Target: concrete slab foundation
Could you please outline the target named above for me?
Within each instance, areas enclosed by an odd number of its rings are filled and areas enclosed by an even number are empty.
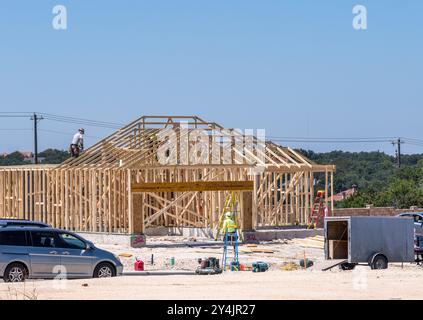
[[[146,247],[146,236],[141,234],[134,235],[118,234],[103,233],[83,232],[77,232],[80,236],[96,244],[117,245],[127,246],[136,248],[141,247]]]
[[[167,228],[161,227],[159,228],[149,229],[143,234],[130,235],[120,234],[91,233],[83,232],[78,232],[82,237],[96,244],[103,244],[120,245],[134,247],[157,247],[208,246],[222,245],[221,241],[216,242],[212,240],[215,234],[215,230],[200,228]],[[255,243],[283,239],[289,240],[296,238],[303,238],[312,237],[317,235],[324,236],[324,229],[288,228],[284,229],[269,229],[250,231],[243,231],[244,243]],[[148,243],[148,236],[178,236],[200,238],[209,238],[211,241],[189,241],[181,243],[164,244],[156,243]]]
[[[296,229],[288,228],[286,229],[269,229],[263,230],[247,231],[243,232],[244,242],[249,243],[254,243],[263,241],[282,240],[284,239],[289,240],[297,238],[302,238],[313,237],[318,235],[323,236],[325,231],[322,229]]]
[[[177,227],[157,227],[155,228],[150,228],[146,229],[145,234],[148,236],[172,236],[195,237],[206,237],[213,238],[215,235],[215,230],[210,229],[206,228],[199,228]]]

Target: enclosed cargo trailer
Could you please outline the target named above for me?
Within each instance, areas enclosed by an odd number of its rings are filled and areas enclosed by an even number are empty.
[[[351,217],[327,217],[325,220],[325,259],[334,261],[334,266],[339,265],[345,270],[352,269],[358,264],[367,264],[373,269],[386,269],[390,262],[415,262],[414,249],[414,224],[412,219],[396,217],[378,217],[355,216]]]

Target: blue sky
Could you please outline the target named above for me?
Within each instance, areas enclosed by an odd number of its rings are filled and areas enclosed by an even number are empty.
[[[386,137],[399,136],[423,139],[422,125],[423,113],[423,1],[404,1],[268,0],[159,0],[155,1],[39,0],[0,1],[0,112],[35,111],[98,120],[126,123],[141,115],[158,114],[195,114],[228,127],[247,128],[265,128],[268,136],[320,138],[331,137]],[[0,119],[0,152],[32,149],[31,123],[29,119]],[[79,126],[42,120],[39,129],[59,132],[40,131],[40,150],[50,147],[66,149],[72,134]],[[287,143],[292,146],[322,151],[341,149],[354,151],[381,150],[393,154],[393,146],[384,142],[368,144]],[[360,32],[352,28],[352,7],[357,4],[366,5],[368,12],[368,29]],[[57,31],[52,28],[52,8],[57,4],[65,5],[68,12],[68,31]],[[86,127],[88,145],[110,132],[106,129]],[[407,153],[423,153],[423,147],[404,144],[403,151]]]

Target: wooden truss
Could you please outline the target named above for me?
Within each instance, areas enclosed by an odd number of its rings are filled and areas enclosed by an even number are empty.
[[[329,186],[333,184],[335,166],[315,164],[291,148],[281,146],[253,135],[225,128],[213,122],[207,122],[196,116],[143,116],[92,146],[76,159],[70,159],[58,166],[0,167],[0,217],[21,218],[44,221],[57,227],[80,231],[133,234],[155,226],[180,227],[215,227],[223,207],[227,192],[235,190],[242,193],[241,217],[244,229],[273,226],[307,224],[314,198],[314,174],[325,173],[326,205],[334,207],[328,200],[333,191]]]

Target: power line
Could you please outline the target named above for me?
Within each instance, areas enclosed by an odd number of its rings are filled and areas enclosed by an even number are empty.
[[[395,139],[398,137],[296,137],[288,136],[290,137],[284,136],[286,137],[276,136],[268,136],[268,138],[281,139],[288,139],[309,140],[386,140]]]
[[[0,128],[0,131],[31,131],[34,129],[24,128]]]
[[[423,140],[417,139],[408,138],[404,137],[400,137],[402,138],[400,139],[408,142],[411,143],[423,143]]]
[[[378,143],[385,142],[390,143],[393,141],[388,139],[380,140],[312,140],[306,139],[308,140],[292,139],[278,139],[270,138],[268,137],[269,140],[281,142],[291,142],[312,143]]]
[[[54,130],[46,129],[39,129],[39,131],[49,133],[59,134],[68,136],[72,136],[73,134],[74,133],[67,132],[63,132]],[[100,139],[103,137],[88,135],[84,135],[84,137],[96,139]]]
[[[86,121],[99,123],[108,124],[119,125],[123,125],[120,123],[104,121],[92,120],[84,118],[74,117],[58,115],[54,114],[44,113],[39,113],[48,116],[56,117],[61,118],[72,120],[82,121]]]
[[[0,117],[3,118],[27,118],[31,116],[31,114],[12,114],[4,113],[0,113]]]
[[[408,142],[404,142],[405,144],[415,146],[419,146],[423,147],[423,143],[418,143]]]
[[[34,151],[34,163],[38,165],[38,122],[43,119],[43,117],[38,115],[34,112],[35,113],[30,114],[26,112],[0,112],[0,117],[5,118],[27,118],[29,117],[33,122],[33,129]]]
[[[113,122],[109,122],[93,120],[73,117],[63,116],[51,114],[43,113],[40,114],[46,119],[59,122],[77,124],[89,126],[108,128],[118,129],[122,127],[124,125],[122,124]]]

